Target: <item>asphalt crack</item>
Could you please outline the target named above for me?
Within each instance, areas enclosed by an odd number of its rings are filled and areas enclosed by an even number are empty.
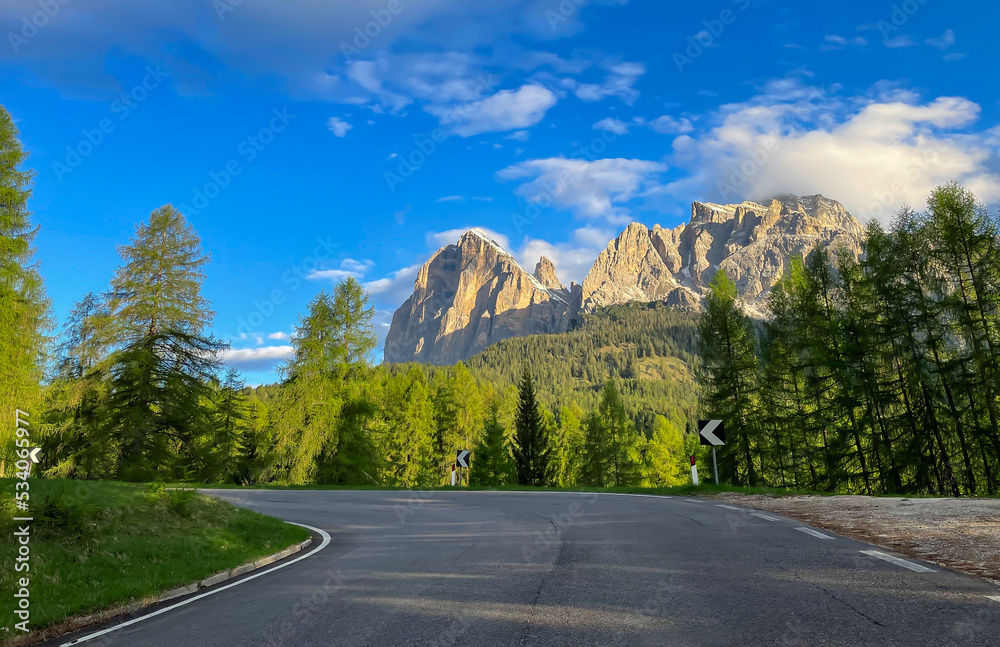
[[[555,557],[546,571],[541,577],[529,606],[528,616],[521,633],[520,647],[526,647],[532,638],[530,631],[533,625],[538,602],[545,584],[558,567],[563,558],[565,543],[562,532],[552,519],[536,513],[531,513],[548,521],[552,526],[558,543]]]

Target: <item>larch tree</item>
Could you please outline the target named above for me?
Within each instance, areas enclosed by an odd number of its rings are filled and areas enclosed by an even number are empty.
[[[29,154],[22,148],[17,127],[5,108],[0,105],[0,341],[0,442],[0,477],[9,475],[14,457],[15,412],[20,409],[29,415],[20,417],[31,426],[42,418],[35,410],[40,398],[48,341],[47,334],[51,326],[49,301],[45,293],[43,281],[34,258],[33,242],[38,228],[32,224],[28,201],[32,195],[33,171],[23,168]]]

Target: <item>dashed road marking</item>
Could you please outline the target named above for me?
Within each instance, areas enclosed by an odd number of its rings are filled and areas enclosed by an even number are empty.
[[[781,520],[779,518],[768,515],[763,513],[757,512],[751,512],[750,515],[772,522]]]
[[[740,510],[740,508],[728,505],[722,504],[716,504],[717,507],[723,508],[731,510]]]
[[[877,550],[862,550],[861,553],[889,562],[916,572],[927,573],[937,572],[935,570],[894,556]]]
[[[686,501],[691,502],[699,503],[703,503],[706,501],[699,499],[695,499],[687,498]]]
[[[795,529],[820,539],[824,539],[829,540],[834,538],[811,528],[803,527],[796,527]]]

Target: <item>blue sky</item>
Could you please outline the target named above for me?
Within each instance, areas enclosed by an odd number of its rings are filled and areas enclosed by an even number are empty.
[[[860,219],[886,218],[903,202],[920,207],[930,187],[953,178],[964,182],[990,204],[1000,203],[997,4],[980,2],[769,2],[753,0],[677,3],[647,0],[366,0],[265,2],[261,0],[7,0],[0,8],[0,102],[14,115],[37,176],[32,207],[39,225],[38,258],[60,322],[83,293],[105,289],[134,226],[158,206],[171,203],[185,211],[212,257],[203,289],[217,311],[214,333],[233,343],[227,359],[253,383],[271,381],[274,366],[290,353],[288,335],[311,296],[351,273],[372,290],[380,338],[428,255],[474,225],[489,229],[531,270],[542,253],[552,259],[562,282],[580,281],[601,248],[631,220],[673,227],[687,220],[692,200],[732,202],[783,193],[823,194],[841,201]]]

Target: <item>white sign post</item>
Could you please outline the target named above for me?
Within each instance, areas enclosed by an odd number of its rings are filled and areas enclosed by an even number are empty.
[[[693,454],[690,458],[691,468],[692,482],[693,486],[698,486],[699,482],[697,470],[696,459]]]

